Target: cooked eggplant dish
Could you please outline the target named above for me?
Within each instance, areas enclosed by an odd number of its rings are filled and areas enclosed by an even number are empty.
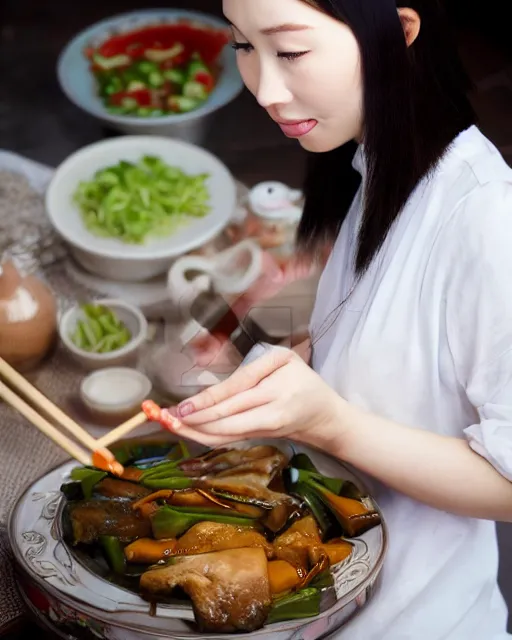
[[[273,623],[316,616],[333,602],[334,594],[331,568],[349,558],[353,548],[352,539],[380,524],[380,516],[370,498],[362,493],[352,482],[322,475],[307,455],[301,453],[289,458],[277,447],[264,445],[241,449],[217,449],[192,457],[183,441],[175,445],[148,442],[125,443],[112,451],[125,470],[120,478],[92,467],[75,468],[61,490],[66,498],[63,520],[66,541],[90,568],[118,585],[131,589],[150,602],[159,604],[191,602],[198,629],[202,632],[228,633],[251,632]]]

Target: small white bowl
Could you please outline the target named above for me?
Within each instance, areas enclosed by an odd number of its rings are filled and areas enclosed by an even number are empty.
[[[152,389],[152,384],[148,377],[135,369],[122,367],[113,367],[93,372],[83,379],[80,389],[80,396],[83,403],[92,415],[99,420],[113,424],[118,424],[128,419],[140,411],[141,404],[147,399]]]
[[[175,259],[200,247],[222,232],[229,223],[236,206],[237,188],[233,176],[227,167],[214,155],[202,148],[182,141],[150,136],[123,136],[91,144],[73,153],[57,167],[46,193],[45,202],[48,218],[53,228],[65,241],[73,258],[86,270],[103,278],[117,281],[142,282],[167,272]],[[80,182],[91,180],[98,170],[126,161],[136,163],[145,155],[156,156],[170,166],[177,167],[189,175],[208,174],[206,184],[209,194],[210,212],[203,217],[192,219],[168,236],[148,238],[143,244],[127,244],[116,238],[97,237],[87,229],[73,197]]]
[[[128,343],[121,348],[108,353],[91,353],[76,346],[70,338],[76,327],[78,320],[85,318],[84,313],[78,304],[66,311],[61,318],[59,324],[59,332],[61,340],[73,359],[87,370],[103,369],[107,367],[119,367],[136,363],[140,349],[147,338],[148,332],[148,324],[145,317],[138,307],[117,299],[102,299],[94,301],[109,308],[129,330],[131,337]]]

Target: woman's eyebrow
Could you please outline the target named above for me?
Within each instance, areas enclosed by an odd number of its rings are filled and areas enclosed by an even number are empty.
[[[286,23],[283,24],[265,28],[259,31],[264,35],[274,35],[279,33],[299,31],[308,30],[312,27],[302,24]],[[230,27],[240,33],[242,33],[238,27],[234,23],[230,22]]]
[[[310,26],[299,24],[288,23],[266,28],[261,30],[261,33],[265,35],[273,35],[278,33],[308,30],[312,27],[308,27]]]

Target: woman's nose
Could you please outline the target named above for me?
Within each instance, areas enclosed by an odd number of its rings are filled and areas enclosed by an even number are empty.
[[[256,93],[256,98],[260,106],[267,109],[273,105],[286,104],[292,101],[293,96],[280,74],[278,69],[268,68],[260,67],[259,81]]]

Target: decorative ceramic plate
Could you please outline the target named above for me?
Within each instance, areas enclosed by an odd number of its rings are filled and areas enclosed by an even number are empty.
[[[65,500],[59,488],[68,478],[77,462],[69,462],[52,471],[31,485],[21,496],[12,511],[9,523],[9,536],[17,565],[20,590],[29,608],[58,636],[68,638],[114,640],[180,640],[208,637],[216,640],[233,638],[233,634],[200,634],[195,624],[192,606],[188,604],[160,604],[150,612],[150,604],[135,593],[107,581],[92,571],[74,549],[66,544],[63,534],[62,516]],[[387,543],[386,527],[383,519],[379,525],[351,540],[355,549],[346,560],[332,568],[336,603],[316,617],[273,624],[251,633],[235,635],[251,638],[268,638],[274,640],[313,640],[323,638],[338,629],[368,601],[383,564]],[[305,452],[322,474],[351,481],[364,491],[361,481],[346,467],[339,462],[313,449],[284,441],[256,440],[230,446],[242,448],[270,443],[287,454]],[[205,448],[191,447],[193,456],[203,452]]]

